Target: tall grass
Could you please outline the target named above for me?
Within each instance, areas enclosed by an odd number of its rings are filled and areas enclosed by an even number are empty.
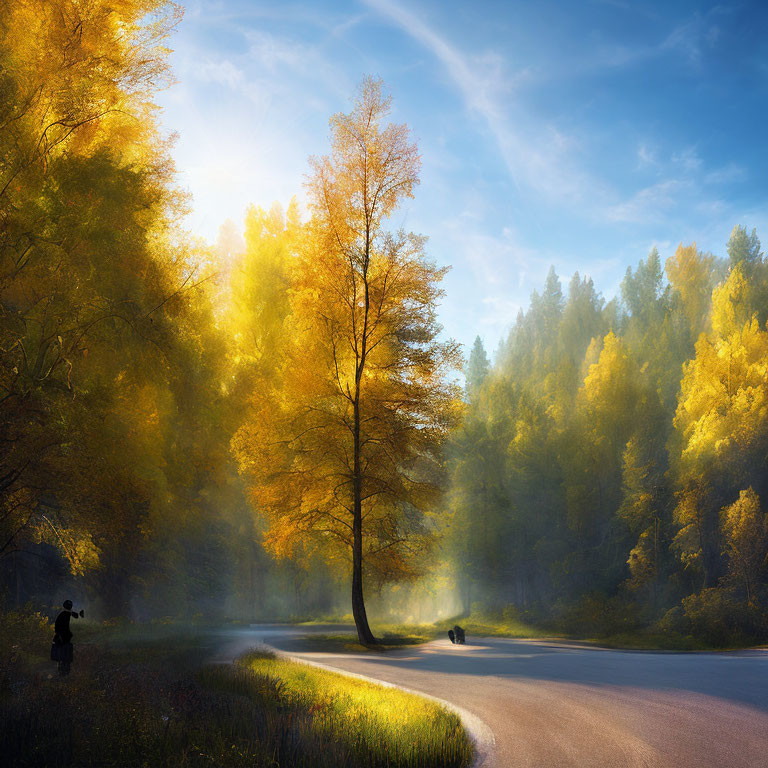
[[[457,715],[435,703],[418,696],[266,654],[253,653],[240,660],[239,666],[260,678],[266,678],[279,685],[282,700],[312,714],[311,731],[321,743],[338,745],[337,765],[358,765],[372,767],[398,766],[459,768],[471,763],[472,747]]]
[[[198,768],[204,766],[247,768],[343,768],[466,765],[471,751],[457,719],[426,701],[423,710],[413,704],[410,711],[415,720],[395,726],[382,724],[381,718],[393,713],[380,707],[365,715],[362,699],[344,699],[341,681],[331,699],[319,687],[300,695],[290,681],[273,674],[275,661],[262,656],[263,671],[254,667],[256,656],[239,665],[207,665],[206,640],[193,632],[175,633],[169,628],[117,627],[107,632],[81,627],[75,638],[75,658],[70,677],[57,678],[55,665],[46,659],[53,631],[39,616],[22,620],[11,618],[4,625],[16,629],[0,648],[0,763],[21,768],[106,767]],[[441,760],[446,751],[433,743],[439,733],[458,747],[453,762]],[[382,688],[381,700],[400,693]],[[382,734],[388,734],[389,746],[384,745]]]

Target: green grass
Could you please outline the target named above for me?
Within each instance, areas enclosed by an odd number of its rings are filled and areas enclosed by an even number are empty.
[[[530,638],[552,636],[550,632],[519,619],[512,617],[495,617],[480,614],[457,619],[447,619],[439,622],[435,625],[443,636],[447,635],[447,631],[457,624],[464,628],[467,635],[482,636],[497,636],[517,638]]]
[[[335,652],[378,653],[421,644],[437,638],[447,637],[447,631],[458,623],[464,628],[469,642],[478,637],[501,637],[538,639],[619,649],[636,650],[669,650],[686,651],[725,650],[691,636],[670,632],[662,632],[647,630],[606,634],[598,634],[558,632],[555,628],[539,626],[512,616],[476,614],[466,617],[445,619],[431,624],[372,623],[372,629],[379,642],[376,646],[366,646],[359,644],[355,632],[313,633],[307,635],[304,641],[315,650]],[[323,622],[304,622],[308,626]]]
[[[303,739],[316,741],[319,751],[327,752],[329,745],[344,745],[334,764],[378,767],[393,766],[443,766],[447,768],[467,766],[472,760],[472,747],[457,715],[438,704],[418,696],[264,653],[251,653],[238,662],[238,668],[250,672],[258,678],[266,678],[278,686],[282,701],[314,714]]]
[[[411,646],[422,644],[442,635],[442,631],[433,625],[400,625],[391,624],[384,626],[378,625],[373,628],[375,634],[379,642],[373,646],[367,646],[359,643],[356,634],[352,632],[319,633],[315,632],[306,635],[302,640],[315,651],[376,653]]]
[[[122,625],[107,628],[82,622],[74,627],[75,658],[69,678],[58,678],[54,664],[47,660],[53,630],[42,617],[16,614],[0,616],[0,740],[3,764],[25,767],[94,766],[156,767],[341,768],[406,768],[468,765],[472,752],[457,717],[428,701],[411,696],[406,707],[400,691],[371,685],[365,690],[354,680],[304,677],[305,666],[279,661],[268,655],[252,655],[238,665],[208,665],[214,640],[194,627]]]
[[[379,642],[373,646],[366,646],[359,643],[355,632],[313,633],[306,636],[303,640],[315,650],[337,652],[360,652],[377,653],[420,644],[439,638],[447,638],[447,631],[458,623],[464,628],[468,637],[487,636],[517,637],[521,638],[542,637],[550,634],[541,629],[514,619],[496,619],[485,616],[446,619],[430,624],[405,624],[376,622],[372,624],[372,629]],[[308,626],[322,622],[303,622]]]
[[[714,646],[692,636],[675,633],[665,633],[639,630],[635,632],[626,632],[577,639],[577,641],[592,645],[619,650],[699,651],[728,650],[721,647]]]

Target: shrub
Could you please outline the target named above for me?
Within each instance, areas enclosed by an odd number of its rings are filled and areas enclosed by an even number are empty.
[[[29,607],[0,614],[0,693],[8,689],[12,681],[20,676],[28,668],[46,659],[53,635],[53,629],[47,617]]]
[[[745,602],[738,600],[730,590],[720,587],[703,589],[700,593],[688,596],[682,600],[682,608],[685,616],[689,621],[693,634],[701,638],[712,645],[722,647],[734,645],[743,645],[759,641],[767,636],[765,615],[756,605],[748,606]]]
[[[691,622],[684,612],[682,606],[678,605],[668,610],[662,618],[656,623],[656,629],[665,634],[673,634],[684,635],[690,633],[691,629]]]
[[[575,605],[568,606],[563,609],[560,619],[560,623],[566,631],[576,635],[599,636],[605,636],[631,633],[637,630],[640,625],[637,608],[635,604],[627,602],[618,596],[607,597],[599,593],[593,593],[581,597]]]

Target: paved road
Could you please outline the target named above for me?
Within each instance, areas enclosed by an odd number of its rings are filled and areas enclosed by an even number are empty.
[[[768,652],[750,651],[727,653],[650,653],[613,651],[540,641],[491,638],[469,638],[467,646],[452,646],[447,639],[383,654],[341,654],[311,651],[301,637],[308,630],[264,625],[225,633],[220,644],[222,658],[227,659],[256,644],[263,642],[310,660],[416,690],[447,700],[477,716],[491,729],[495,742],[482,763],[483,768],[635,767],[664,768],[768,768]],[[339,627],[314,627],[314,631],[328,631]]]

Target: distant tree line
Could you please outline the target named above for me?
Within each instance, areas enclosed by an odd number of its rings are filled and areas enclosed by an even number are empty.
[[[506,606],[579,632],[617,633],[645,629],[698,635],[718,644],[767,637],[768,577],[768,268],[757,234],[737,225],[727,245],[727,260],[681,244],[663,267],[657,249],[624,276],[619,297],[606,303],[589,279],[575,273],[564,294],[555,271],[551,269],[542,292],[534,292],[527,312],[521,312],[491,367],[479,337],[471,351],[466,372],[467,415],[452,444],[449,546],[465,605],[500,610]]]

